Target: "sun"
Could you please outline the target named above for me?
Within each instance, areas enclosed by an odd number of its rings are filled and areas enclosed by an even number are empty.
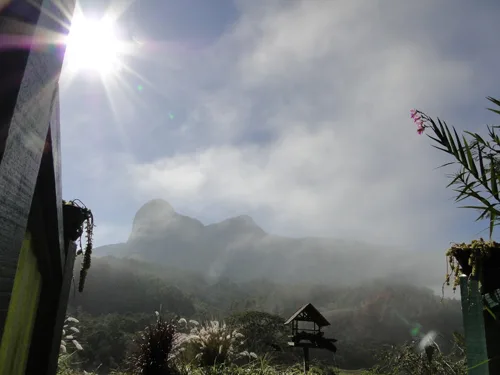
[[[118,37],[116,27],[110,19],[94,19],[86,18],[83,14],[78,14],[73,20],[66,44],[65,63],[70,70],[74,72],[80,72],[84,71],[98,73],[104,76],[115,73],[120,70],[121,66],[122,50],[121,43]]]

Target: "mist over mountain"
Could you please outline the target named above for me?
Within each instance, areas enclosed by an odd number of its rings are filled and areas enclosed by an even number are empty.
[[[102,246],[95,249],[95,255],[100,256],[110,255],[120,257],[137,259],[161,265],[197,272],[214,279],[227,278],[237,282],[242,282],[257,279],[268,279],[274,282],[289,283],[303,282],[324,284],[333,283],[340,285],[351,285],[371,279],[391,277],[396,282],[409,282],[430,287],[436,290],[441,286],[444,268],[444,255],[422,251],[417,253],[395,248],[366,244],[361,242],[328,238],[287,238],[267,233],[248,216],[233,217],[218,223],[205,225],[196,219],[177,213],[169,203],[159,198],[148,202],[139,209],[135,216],[131,233],[126,243]]]

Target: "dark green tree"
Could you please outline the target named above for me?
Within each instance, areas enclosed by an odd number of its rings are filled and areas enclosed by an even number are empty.
[[[238,329],[245,336],[245,346],[247,350],[260,354],[271,351],[282,351],[286,346],[286,328],[284,325],[285,320],[281,316],[259,311],[246,311],[232,314],[227,320],[228,324]]]

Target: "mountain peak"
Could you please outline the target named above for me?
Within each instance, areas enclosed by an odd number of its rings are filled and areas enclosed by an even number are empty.
[[[241,215],[228,219],[230,220],[247,225],[257,226],[257,225],[253,219],[253,218],[248,215]]]
[[[160,219],[174,215],[175,215],[175,211],[171,205],[166,201],[162,199],[153,199],[144,204],[137,212],[135,216],[134,221],[146,219],[153,219],[157,218]]]
[[[229,218],[215,225],[220,226],[218,227],[229,229],[238,233],[244,232],[263,235],[265,231],[257,225],[253,218],[248,215],[240,215],[235,217]]]
[[[177,214],[171,205],[163,199],[153,199],[144,204],[137,212],[133,221],[133,233],[139,233],[145,231],[149,231],[170,222]]]

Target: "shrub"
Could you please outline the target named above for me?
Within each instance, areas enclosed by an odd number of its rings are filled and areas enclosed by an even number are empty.
[[[184,345],[189,347],[194,353],[194,358],[198,365],[204,367],[230,363],[239,358],[245,357],[250,358],[256,358],[255,353],[241,350],[244,344],[244,337],[237,329],[233,329],[223,322],[215,321],[209,321],[201,324],[192,320],[188,322],[183,318],[178,322],[186,329],[191,325],[190,332],[183,337]]]
[[[177,373],[173,361],[179,350],[179,340],[180,336],[178,332],[174,321],[164,321],[160,314],[156,311],[157,319],[156,323],[148,326],[134,341],[135,346],[128,360],[130,371],[135,375],[169,375]]]
[[[455,347],[451,354],[445,355],[439,348],[432,337],[428,334],[421,339],[417,346],[413,343],[408,343],[398,347],[393,346],[385,350],[378,356],[379,364],[372,370],[374,374],[397,375],[431,374],[452,375],[467,375],[467,370],[465,356],[465,352],[462,346],[461,337],[455,334]]]

